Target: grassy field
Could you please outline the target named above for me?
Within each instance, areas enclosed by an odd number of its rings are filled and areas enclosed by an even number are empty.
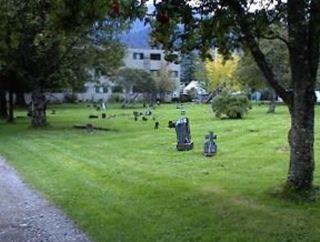
[[[44,195],[67,213],[96,241],[269,241],[320,241],[320,202],[294,202],[276,197],[272,194],[286,181],[289,149],[287,142],[287,133],[289,126],[289,118],[285,107],[278,108],[277,113],[272,115],[266,113],[266,107],[254,106],[245,120],[219,120],[214,118],[208,106],[186,104],[187,115],[190,119],[192,139],[195,144],[194,150],[187,152],[176,152],[175,147],[175,131],[166,127],[169,120],[177,119],[179,114],[174,105],[163,105],[157,108],[155,112],[160,122],[160,130],[154,130],[152,121],[133,121],[132,110],[122,110],[113,105],[107,112],[109,116],[117,113],[117,117],[104,120],[88,120],[88,115],[97,113],[82,105],[56,106],[57,114],[49,116],[50,127],[43,130],[35,130],[28,127],[28,120],[21,118],[14,124],[0,124],[0,151],[31,185],[40,190]],[[212,158],[204,158],[201,153],[205,134],[212,129],[218,136],[218,154]],[[85,124],[89,122],[110,129],[110,131],[96,131],[92,134],[71,127],[76,124]],[[316,136],[316,156],[319,160],[320,136]],[[320,184],[320,171],[318,167],[315,174],[315,183]],[[319,133],[319,122],[320,108],[317,106],[317,122],[316,133]],[[24,111],[16,115],[25,115]]]

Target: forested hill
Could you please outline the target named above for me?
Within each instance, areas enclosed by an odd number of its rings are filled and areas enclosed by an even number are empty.
[[[128,31],[120,35],[120,39],[122,43],[123,43],[129,48],[136,48],[147,49],[151,48],[149,43],[150,37],[150,33],[151,31],[150,26],[145,26],[144,22],[139,21],[135,21],[132,26],[132,28]]]

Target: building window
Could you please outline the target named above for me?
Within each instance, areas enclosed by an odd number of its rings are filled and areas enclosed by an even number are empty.
[[[108,93],[108,87],[106,86],[102,86],[96,85],[95,88],[95,93],[99,94],[100,93]]]
[[[179,76],[179,72],[177,71],[170,71],[170,77],[174,78],[178,78]]]
[[[150,59],[153,60],[161,60],[161,54],[159,54],[151,53],[150,55]]]
[[[144,55],[145,54],[141,53],[134,52],[133,55],[133,59],[136,60],[143,60],[144,59]]]

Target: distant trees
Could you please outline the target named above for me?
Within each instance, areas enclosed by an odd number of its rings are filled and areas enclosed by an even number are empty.
[[[162,100],[166,94],[171,92],[175,90],[177,85],[174,79],[172,78],[168,68],[164,65],[158,70],[152,73],[148,71],[142,69],[128,68],[121,68],[116,75],[114,79],[117,85],[122,87],[125,96],[123,106],[124,107],[131,103],[138,97],[139,93],[143,93],[145,99],[149,102],[154,102],[158,94]]]
[[[156,88],[156,84],[155,81],[150,72],[141,69],[127,68],[121,68],[116,75],[115,78],[116,83],[123,88],[124,95],[125,95],[122,107],[126,107],[131,103],[138,97],[138,93],[143,93],[145,94],[151,99],[152,94],[155,93]]]
[[[153,76],[156,86],[155,92],[160,96],[161,101],[163,101],[166,94],[169,93],[173,92],[177,87],[177,83],[176,82],[171,75],[172,75],[169,70],[167,66],[166,65],[161,67],[157,74]]]
[[[235,90],[239,90],[240,85],[239,84],[236,78],[235,73],[239,59],[239,57],[234,55],[232,59],[224,60],[222,56],[218,55],[216,55],[211,62],[211,60],[206,60],[205,63],[205,68],[207,77],[209,81],[208,84],[208,88],[212,91],[226,89],[224,88]]]
[[[196,79],[197,64],[198,56],[195,52],[192,52],[188,53],[182,54],[181,59],[180,66],[181,64],[181,82],[187,84]]]
[[[237,79],[243,87],[248,88],[255,90],[257,89],[268,88],[271,96],[271,100],[269,108],[268,113],[273,113],[275,110],[276,93],[265,81],[265,77],[257,65],[253,58],[251,53],[246,52],[241,57],[236,68],[235,75]],[[272,64],[274,73],[277,78],[282,85],[288,89],[291,88],[290,79],[290,69],[288,61],[289,57],[288,51],[284,43],[278,40],[267,41],[262,39],[260,42],[260,47],[265,55],[268,62]]]

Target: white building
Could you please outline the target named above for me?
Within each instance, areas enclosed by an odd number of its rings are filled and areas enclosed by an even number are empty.
[[[124,61],[125,67],[131,68],[142,69],[151,72],[155,77],[160,75],[160,72],[163,70],[168,71],[169,77],[176,83],[176,87],[175,91],[171,94],[171,98],[174,97],[179,97],[180,93],[180,89],[181,69],[180,64],[172,63],[165,60],[165,54],[163,50],[155,49],[128,49]]]
[[[186,95],[190,95],[191,92],[194,92],[195,98],[202,102],[203,101],[207,98],[209,94],[208,93],[201,85],[198,81],[191,81],[188,85],[183,88],[183,94]]]
[[[154,76],[160,75],[160,71],[164,69],[169,72],[169,77],[176,82],[176,90],[168,95],[165,99],[170,100],[175,97],[179,97],[180,93],[180,65],[178,64],[167,62],[164,58],[165,55],[163,50],[155,49],[128,49],[123,61],[124,63],[124,67],[140,69],[146,70],[151,72]],[[111,98],[112,94],[112,89],[113,83],[109,81],[107,77],[103,76],[99,78],[98,83],[90,82],[85,83],[85,91],[80,93],[73,93],[79,101],[98,101],[100,100],[107,101]],[[64,93],[47,93],[46,95],[48,100],[52,102],[63,102],[68,94],[68,92]]]

